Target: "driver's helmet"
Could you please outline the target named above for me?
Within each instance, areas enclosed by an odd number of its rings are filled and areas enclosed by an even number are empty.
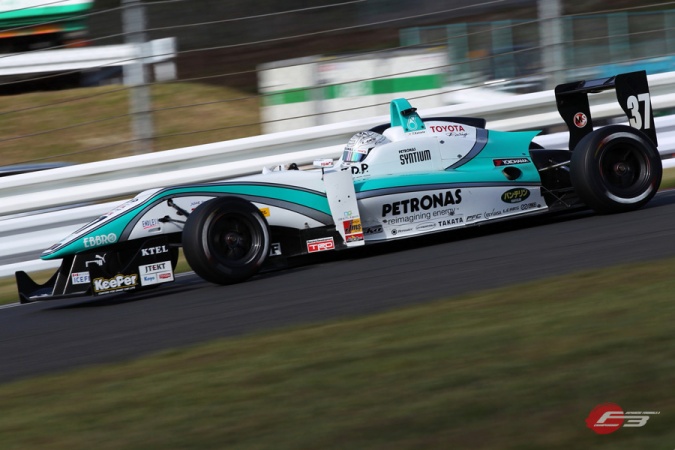
[[[354,163],[363,161],[369,153],[374,147],[383,143],[388,140],[382,135],[372,131],[363,131],[357,133],[351,137],[345,147],[342,158],[342,161],[346,163]]]

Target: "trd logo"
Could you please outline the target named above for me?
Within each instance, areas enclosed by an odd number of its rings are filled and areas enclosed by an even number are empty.
[[[333,250],[335,247],[334,241],[332,237],[326,237],[328,238],[323,238],[307,241],[307,245],[308,253],[320,252],[321,251]]]

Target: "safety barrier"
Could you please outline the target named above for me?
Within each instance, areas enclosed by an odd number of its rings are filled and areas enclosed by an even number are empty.
[[[156,79],[166,80],[175,78],[175,69],[172,61],[176,55],[176,45],[175,38],[164,38],[151,41],[141,45],[133,44],[126,44],[66,49],[36,51],[18,54],[4,55],[0,60],[0,76],[15,76],[38,73],[63,72],[98,69],[131,64],[143,57],[144,64],[159,64],[155,71]]]
[[[263,168],[294,162],[301,165],[311,163],[314,159],[338,157],[346,141],[353,133],[390,121],[387,115],[372,118],[270,134],[192,147],[24,174],[0,179],[0,277],[11,275],[16,270],[35,270],[54,266],[53,262],[36,261],[39,252],[95,217],[113,208],[118,203],[90,204],[124,196],[130,197],[144,190],[169,185],[210,181],[256,173]],[[563,123],[556,109],[553,91],[518,96],[492,103],[454,105],[419,111],[423,117],[448,116],[475,116],[488,118],[488,128],[507,131],[542,128]],[[675,86],[675,73],[649,76],[654,111],[675,107],[675,94],[669,93]],[[667,158],[675,152],[675,115],[656,119],[661,155]],[[594,119],[623,117],[623,113],[612,94],[603,93],[592,97],[591,106]],[[565,148],[568,133],[557,133],[538,137],[534,139],[546,147]],[[66,206],[88,202],[89,206],[36,214],[35,211]],[[666,159],[663,167],[675,167],[675,159]]]

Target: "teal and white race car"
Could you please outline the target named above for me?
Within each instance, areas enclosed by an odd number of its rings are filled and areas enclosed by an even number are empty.
[[[506,132],[487,130],[483,119],[454,117],[422,119],[406,99],[394,99],[390,106],[390,122],[356,134],[349,140],[339,161],[317,161],[313,170],[266,170],[261,174],[217,182],[168,187],[146,191],[71,234],[42,253],[42,260],[62,259],[61,267],[47,283],[38,286],[24,271],[15,273],[21,303],[82,295],[99,295],[147,289],[173,281],[180,246],[190,267],[202,278],[214,283],[227,284],[243,281],[257,273],[265,264],[291,257],[337,250],[446,231],[493,221],[588,206],[599,213],[627,212],[644,206],[657,192],[662,175],[646,73],[635,72],[605,79],[569,83],[556,87],[557,108],[570,129],[570,150],[542,148],[532,141],[538,131]],[[587,94],[614,88],[630,125],[611,125],[594,130]]]

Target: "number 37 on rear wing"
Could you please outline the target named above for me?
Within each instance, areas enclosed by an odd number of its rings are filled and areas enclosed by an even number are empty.
[[[634,72],[621,74],[607,78],[575,82],[558,85],[555,89],[557,107],[560,114],[568,126],[570,133],[569,149],[574,149],[581,139],[594,130],[588,97],[588,93],[597,93],[614,88],[618,102],[628,118],[630,126],[641,131],[657,146],[657,140],[647,76],[645,71]]]

